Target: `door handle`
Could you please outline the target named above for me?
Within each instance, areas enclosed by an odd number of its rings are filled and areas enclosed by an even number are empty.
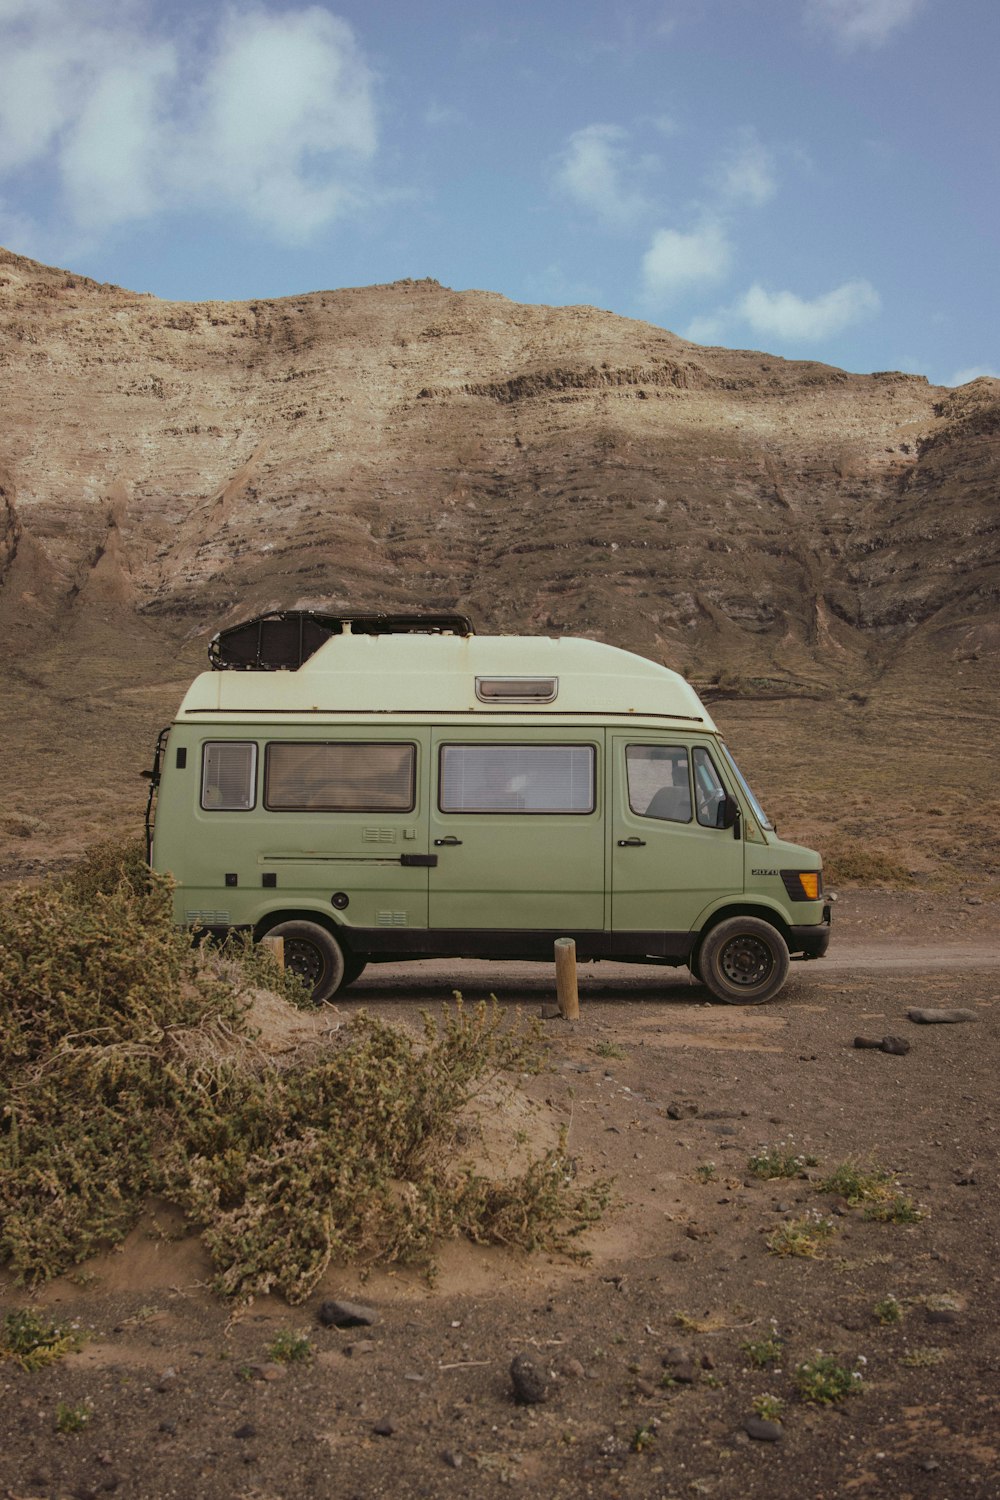
[[[461,845],[463,841],[455,836],[452,835],[438,838],[433,841],[435,846],[456,846]]]
[[[646,841],[634,836],[627,839],[619,839],[617,842],[619,848],[636,847],[644,847]]]

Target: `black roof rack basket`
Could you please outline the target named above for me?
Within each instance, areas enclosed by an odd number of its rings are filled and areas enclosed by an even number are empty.
[[[444,633],[466,636],[474,634],[474,628],[466,615],[445,613],[352,613],[346,614],[301,610],[269,612],[220,631],[212,638],[208,648],[209,661],[214,670],[296,670],[322,645],[333,636],[344,633],[347,626],[353,634]]]

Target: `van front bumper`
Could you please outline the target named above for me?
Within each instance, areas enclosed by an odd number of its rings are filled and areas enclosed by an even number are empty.
[[[792,957],[809,960],[823,957],[828,950],[831,934],[832,907],[825,905],[823,911],[823,919],[821,923],[797,926],[790,926],[789,931],[789,952]]]

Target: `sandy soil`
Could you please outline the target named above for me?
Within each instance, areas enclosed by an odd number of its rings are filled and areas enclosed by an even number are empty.
[[[211,1297],[201,1248],[156,1204],[125,1246],[31,1296],[0,1281],[3,1308],[34,1302],[87,1331],[81,1352],[35,1375],[0,1365],[0,1496],[53,1500],[104,1494],[213,1500],[536,1493],[633,1497],[893,1496],[947,1500],[1000,1494],[996,1054],[1000,1015],[1000,954],[991,909],[966,898],[850,893],[839,903],[830,959],[796,966],[780,999],[761,1009],[713,1005],[682,971],[597,966],[581,971],[582,1021],[546,1023],[552,1069],[523,1086],[534,1106],[523,1117],[544,1143],[563,1124],[580,1173],[612,1174],[618,1203],[590,1237],[587,1264],[445,1245],[434,1281],[413,1272],[333,1271],[305,1308],[268,1300],[235,1309]],[[415,1026],[421,1004],[491,992],[534,1011],[551,994],[552,972],[542,966],[428,965],[370,971],[340,1000],[341,1021],[360,1006]],[[915,1224],[875,1223],[816,1187],[823,1175],[850,1156],[872,1157],[892,1168],[925,1215]],[[859,1393],[838,1407],[809,1406],[796,1396],[792,1372],[819,1350],[862,1374]],[[765,1243],[776,1227],[816,1209],[836,1227],[816,1260],[774,1256]],[[754,1149],[781,1141],[818,1160],[795,1179],[760,1182],[746,1168]],[[317,1307],[329,1295],[358,1298],[378,1311],[374,1327],[339,1331],[319,1326]],[[514,1402],[509,1364],[519,1352],[531,1356],[549,1384],[543,1404]],[[780,1440],[752,1441],[743,1426],[763,1392],[785,1400]],[[316,1357],[308,1364],[272,1365],[268,1348],[282,1329],[307,1333]],[[975,1021],[923,1027],[906,1018],[912,1005],[967,1006]],[[785,1342],[778,1369],[755,1369],[744,1346],[776,1330]],[[912,1049],[902,1057],[853,1047],[856,1034],[904,1036]],[[80,1432],[56,1432],[59,1403],[90,1411]],[[886,1326],[874,1311],[891,1294],[903,1316]]]

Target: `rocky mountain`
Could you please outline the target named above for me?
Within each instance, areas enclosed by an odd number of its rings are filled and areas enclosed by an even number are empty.
[[[10,692],[50,725],[70,700],[110,704],[109,693],[145,693],[201,667],[203,640],[218,627],[269,607],[444,608],[467,611],[481,630],[589,633],[660,658],[723,695],[779,695],[862,705],[874,693],[902,705],[927,692],[941,705],[994,712],[998,657],[1000,382],[983,378],[954,392],[898,372],[859,376],[818,363],[691,344],[659,328],[586,307],[519,306],[491,292],[454,292],[429,280],[241,303],[177,304],[98,283],[0,251],[0,621]]]

